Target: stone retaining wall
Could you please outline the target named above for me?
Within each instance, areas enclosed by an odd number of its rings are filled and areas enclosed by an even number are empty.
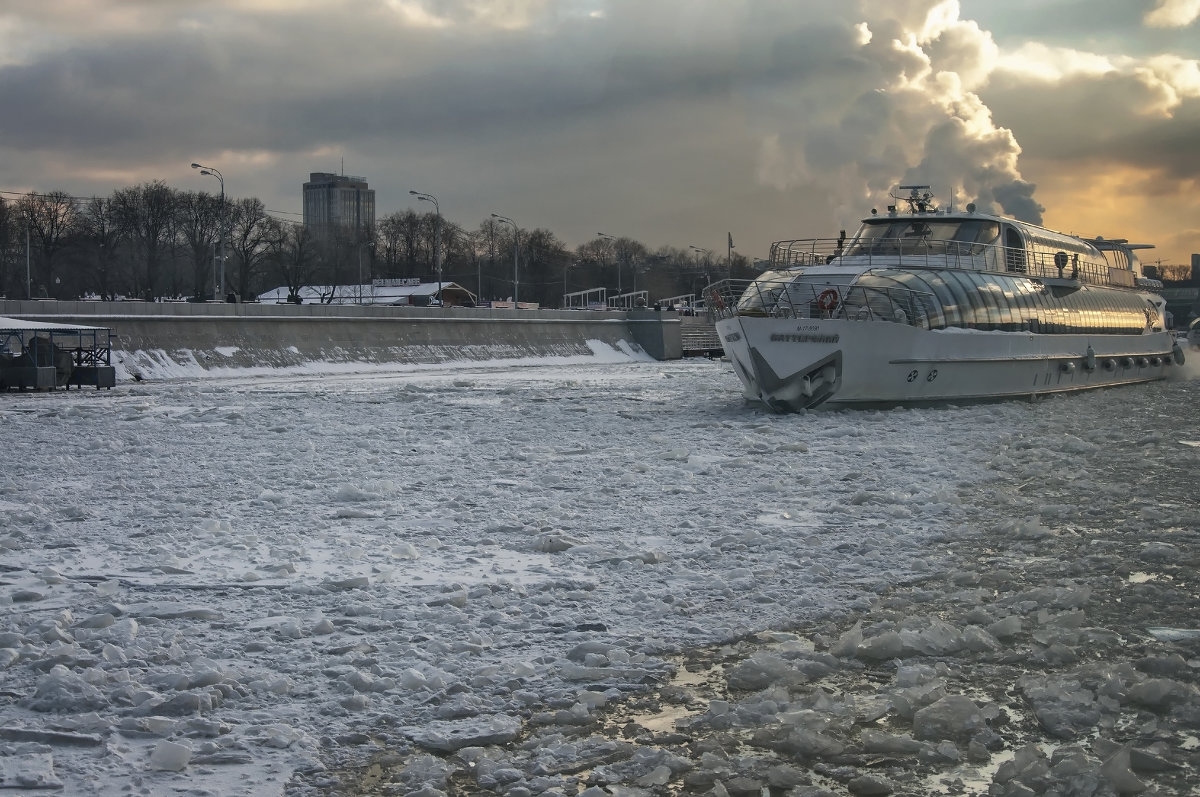
[[[456,360],[482,360],[593,354],[589,340],[618,347],[639,348],[658,360],[681,358],[680,322],[675,313],[646,310],[600,312],[580,311],[274,304],[20,301],[0,299],[0,316],[51,322],[106,327],[113,331],[113,351],[211,367],[297,366],[310,362],[428,363]]]

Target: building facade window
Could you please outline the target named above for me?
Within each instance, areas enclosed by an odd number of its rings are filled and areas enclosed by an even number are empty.
[[[303,184],[303,223],[315,240],[325,242],[338,240],[357,243],[369,239],[375,226],[375,191],[369,188],[365,178],[327,173],[311,173],[309,181]]]

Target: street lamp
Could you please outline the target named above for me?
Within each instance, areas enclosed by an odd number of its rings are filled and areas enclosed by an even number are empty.
[[[563,308],[566,309],[566,301],[568,290],[567,278],[569,269],[579,264],[576,262],[569,262],[564,263],[563,278]]]
[[[206,166],[193,162],[191,168],[200,170],[201,175],[213,176],[218,179],[220,186],[220,199],[221,213],[218,249],[219,267],[219,291],[218,296],[223,299],[225,295],[225,251],[224,247],[226,214],[225,203],[225,193],[223,177],[216,168]]]
[[[708,269],[712,252],[712,250],[691,245],[690,248],[703,254],[703,258],[702,262],[704,271],[704,277],[705,287],[707,287],[709,280],[709,276]]]
[[[621,277],[621,271],[620,258],[618,256],[615,262],[616,263],[618,282],[618,294],[622,294]],[[615,244],[617,240],[614,236],[600,232],[596,234],[604,239],[611,240]]]
[[[434,249],[434,263],[438,287],[438,299],[442,302],[442,270],[440,254],[442,234],[442,219],[437,199],[431,194],[410,190],[410,194],[415,196],[420,200],[431,202],[434,206],[436,219]]]
[[[32,299],[31,286],[31,236],[32,224],[26,224],[26,240],[25,244],[26,264],[26,287],[27,299]]]
[[[518,262],[519,240],[519,228],[513,220],[507,217],[491,212],[491,216],[499,221],[512,225],[514,232],[514,288],[513,297],[514,309],[518,308],[518,293],[519,279]]]

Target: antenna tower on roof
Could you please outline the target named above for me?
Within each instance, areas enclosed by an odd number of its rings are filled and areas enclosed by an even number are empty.
[[[907,190],[911,193],[907,196],[900,196],[892,195],[894,199],[907,202],[911,213],[937,213],[937,208],[929,185],[901,185],[897,187],[902,191]]]

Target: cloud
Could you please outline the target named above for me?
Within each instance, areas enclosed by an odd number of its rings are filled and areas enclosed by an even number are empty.
[[[1040,188],[1053,163],[1133,163],[1140,158],[1154,170],[1173,157],[1185,173],[1195,158],[1182,148],[1194,128],[1199,75],[1187,51],[1134,54],[1072,43],[1061,26],[1052,42],[1035,35],[1014,50],[964,14],[957,0],[775,2],[762,0],[229,0],[10,0],[0,15],[0,104],[23,112],[0,116],[0,188],[107,192],[122,185],[159,178],[196,188],[193,160],[222,167],[231,193],[260,195],[271,208],[298,209],[300,185],[311,171],[345,170],[369,178],[382,214],[407,207],[409,187],[438,194],[449,217],[467,226],[495,210],[579,243],[600,227],[650,243],[699,244],[706,230],[733,226],[738,242],[826,232],[857,217],[903,182],[931,183],[940,196],[994,207],[1033,221],[1040,219]],[[1022,16],[1066,15],[1062,5],[1026,2]],[[1107,3],[1106,14],[1132,14],[1125,4]],[[1139,42],[1169,34],[1143,29]]]
[[[1039,83],[1039,90],[1054,90],[1058,86],[1091,81],[1113,84],[1126,80],[1132,81],[1136,94],[1123,94],[1113,99],[1120,101],[1118,108],[1131,107],[1137,114],[1169,117],[1185,100],[1200,97],[1200,61],[1167,54],[1138,58],[1127,56],[1109,56],[1035,43],[1030,43],[1000,58],[997,71],[1016,77],[1021,84]]]
[[[825,30],[822,36],[838,65],[838,74],[822,74],[820,81],[798,81],[786,86],[789,101],[778,101],[764,113],[775,125],[761,137],[758,179],[780,190],[810,184],[828,186],[836,201],[847,210],[869,196],[883,197],[900,182],[928,183],[940,190],[946,200],[961,191],[984,207],[996,207],[1035,223],[1041,221],[1041,208],[1032,198],[1033,186],[1022,178],[1017,163],[1021,149],[1011,132],[998,126],[974,90],[985,84],[1000,55],[994,40],[973,22],[958,19],[958,2],[909,2],[881,6],[865,3],[859,8],[861,23],[848,17],[845,29]]]
[[[1200,15],[1200,0],[1158,0],[1156,7],[1145,15],[1144,22],[1147,26],[1165,28],[1180,28],[1190,26]]]

